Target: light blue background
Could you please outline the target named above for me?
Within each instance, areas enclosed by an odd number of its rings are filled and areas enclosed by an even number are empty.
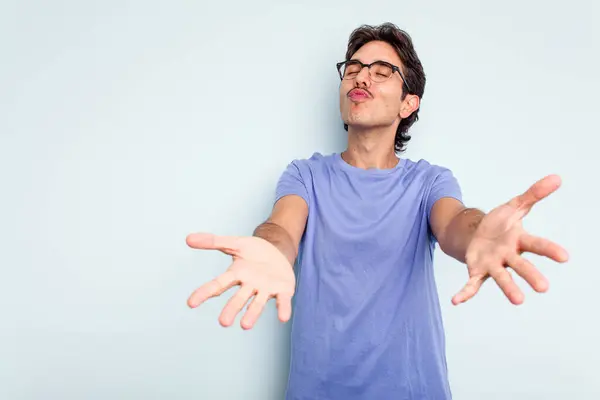
[[[598,296],[598,143],[599,44],[598,5],[592,1],[510,2],[305,2],[287,5],[274,2],[4,1],[0,7],[0,313],[0,399],[281,399],[287,378],[289,327],[278,323],[273,302],[252,331],[221,327],[216,320],[229,294],[191,311],[185,304],[190,292],[228,267],[228,256],[187,249],[184,237],[194,230],[245,236],[268,216],[277,178],[290,160],[344,149],[345,132],[339,119],[336,62],[343,59],[348,34],[360,24],[392,21],[412,34],[428,78],[419,120],[405,156],[451,167],[461,183],[467,204],[489,211],[550,172],[562,175],[565,186],[535,208],[525,221],[526,229],[563,244],[572,256],[565,266],[531,256],[552,283],[549,293],[537,296],[519,280],[527,296],[524,306],[512,307],[491,280],[471,303],[452,308],[450,298],[466,281],[465,267],[438,251],[436,269],[446,328],[451,385],[456,399],[600,399]]]

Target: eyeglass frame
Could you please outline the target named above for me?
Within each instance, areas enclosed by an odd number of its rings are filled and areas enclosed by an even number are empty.
[[[384,64],[392,68],[392,75],[394,71],[398,73],[402,79],[403,83],[406,87],[409,92],[411,90],[404,75],[399,67],[390,63],[386,61],[381,60],[377,60],[369,64],[366,64],[356,59],[350,59],[340,62],[336,63],[337,70],[341,80],[344,80],[342,73],[340,68],[345,64],[349,62],[353,62],[361,65],[361,72],[366,66],[369,70],[369,77],[371,77],[370,70],[371,67],[376,64]],[[380,82],[384,82],[390,78],[386,78],[386,80]]]

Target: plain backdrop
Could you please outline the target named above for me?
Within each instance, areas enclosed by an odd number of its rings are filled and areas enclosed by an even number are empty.
[[[3,1],[0,8],[0,399],[282,399],[288,371],[289,324],[279,324],[272,301],[253,331],[220,327],[217,317],[232,291],[192,311],[185,305],[189,293],[227,268],[230,258],[219,253],[194,251],[185,245],[186,234],[199,231],[246,236],[269,215],[278,177],[291,159],[343,150],[347,139],[339,117],[337,62],[343,59],[349,33],[359,25],[392,21],[411,34],[428,78],[420,115],[404,157],[450,167],[460,181],[467,205],[487,211],[518,194],[549,173],[561,174],[564,187],[535,207],[524,223],[529,232],[554,240],[567,248],[572,258],[564,266],[536,256],[529,257],[550,280],[550,291],[540,296],[518,280],[527,297],[524,305],[513,307],[491,280],[470,303],[454,308],[449,299],[466,283],[466,267],[437,250],[435,265],[446,331],[449,372],[454,398],[462,400],[491,399],[600,399],[600,311],[598,248],[598,180],[599,6],[594,1],[546,2],[405,2],[365,1],[309,2]]]

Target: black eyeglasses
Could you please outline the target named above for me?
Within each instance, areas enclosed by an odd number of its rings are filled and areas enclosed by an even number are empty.
[[[398,72],[404,84],[409,92],[410,88],[403,74],[399,67],[384,61],[376,61],[370,64],[365,64],[358,60],[345,60],[347,61],[340,62],[336,64],[339,75],[341,80],[346,79],[353,79],[361,72],[363,68],[367,67],[369,71],[369,75],[372,81],[380,83],[386,81],[392,76],[394,72]]]

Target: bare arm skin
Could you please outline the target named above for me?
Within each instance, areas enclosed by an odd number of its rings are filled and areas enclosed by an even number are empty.
[[[453,198],[442,198],[435,203],[431,212],[431,228],[443,252],[463,263],[466,262],[466,252],[471,240],[479,225],[485,215],[481,210],[474,208],[467,208],[459,201]]]
[[[281,251],[292,265],[297,257],[299,244],[305,229],[308,215],[308,207],[305,201],[301,197],[294,195],[290,195],[282,198],[274,205],[273,210],[268,220],[257,227],[253,233],[254,236],[267,240]]]

